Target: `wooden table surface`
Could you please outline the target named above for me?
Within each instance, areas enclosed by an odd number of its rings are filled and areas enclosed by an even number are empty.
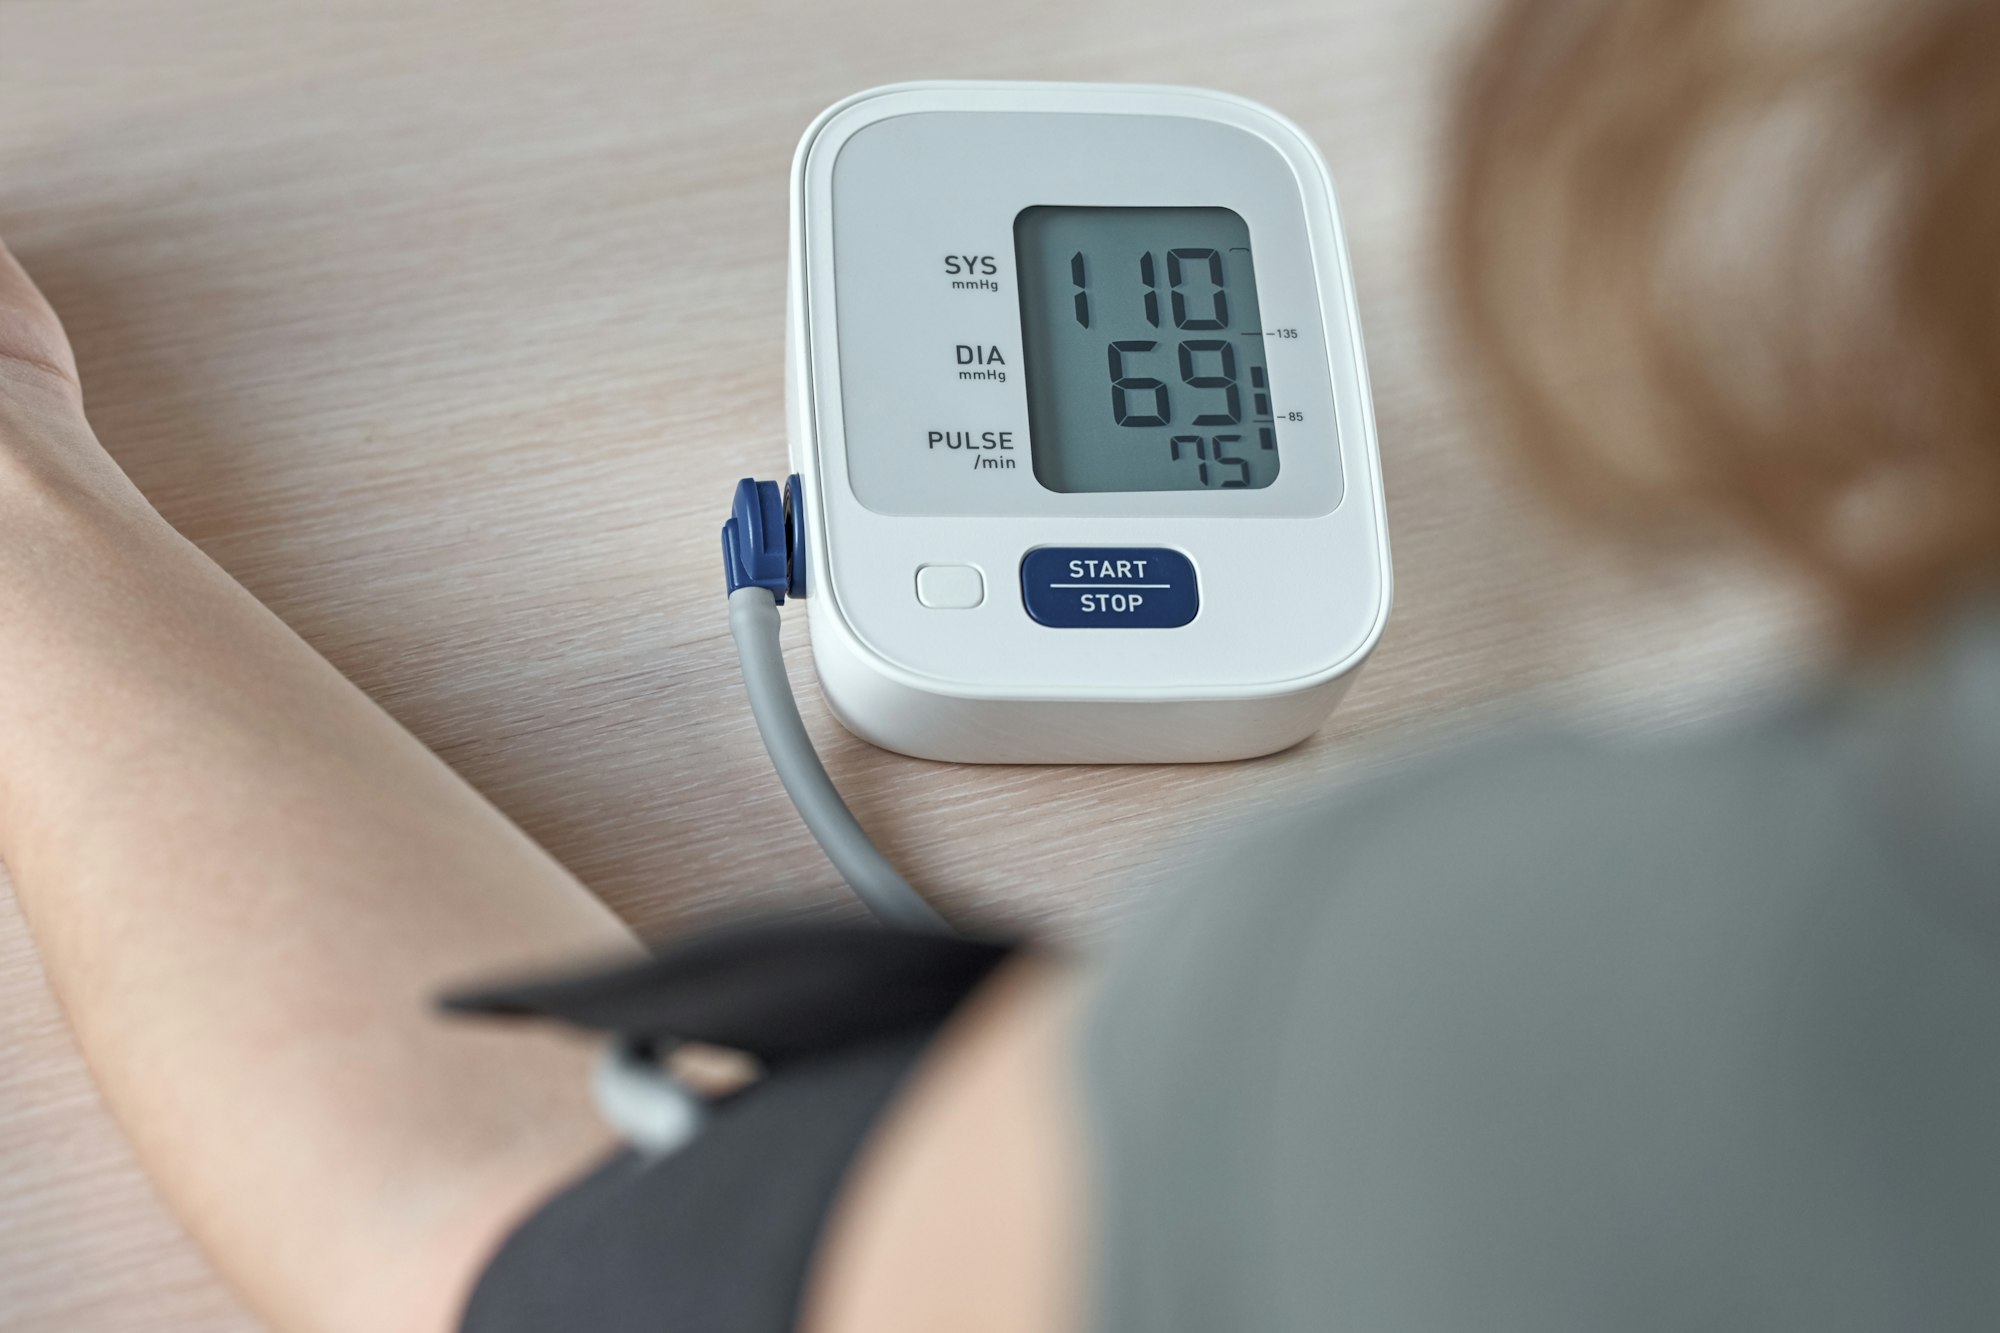
[[[1155,0],[809,3],[205,0],[0,0],[0,229],[68,321],[100,436],[165,514],[642,929],[664,932],[762,902],[834,900],[831,874],[791,815],[743,708],[728,641],[715,535],[736,476],[783,471],[782,371],[787,175],[796,136],[824,104],[870,84],[929,77],[1101,79],[1210,85],[1270,102],[1315,136],[1341,184],[1375,382],[1397,570],[1397,611],[1376,659],[1324,733],[1295,752],[1249,765],[1185,769],[960,769],[878,753],[837,729],[807,685],[806,716],[858,814],[917,881],[961,915],[1089,937],[1172,872],[1173,847],[1303,794],[1350,782],[1473,721],[1537,706],[1627,727],[1713,716],[1793,659],[1784,599],[1732,569],[1647,570],[1575,535],[1514,480],[1461,377],[1437,282],[1430,220],[1451,78],[1479,0]],[[220,1333],[252,1327],[147,1189],[75,1057],[10,895],[0,900],[0,1329]],[[797,617],[789,622],[795,675],[810,681]]]

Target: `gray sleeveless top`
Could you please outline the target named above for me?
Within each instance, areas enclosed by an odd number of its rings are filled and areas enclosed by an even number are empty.
[[[1967,624],[1930,668],[1710,740],[1619,751],[1561,739],[1497,744],[1303,814],[1225,852],[1122,947],[1091,1013],[1080,1056],[1096,1138],[1097,1333],[1641,1333],[1652,1330],[1996,1330],[2000,1314],[2000,617]]]

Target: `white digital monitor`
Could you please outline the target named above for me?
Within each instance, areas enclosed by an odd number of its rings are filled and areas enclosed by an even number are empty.
[[[850,730],[890,749],[932,758],[995,762],[1131,762],[1231,759],[1283,749],[1314,732],[1379,637],[1390,609],[1391,575],[1376,438],[1349,268],[1330,175],[1303,133],[1270,111],[1232,96],[1186,89],[1099,85],[962,83],[891,86],[833,106],[808,131],[796,155],[790,302],[790,429],[805,509],[805,577],[815,659],[828,700]]]

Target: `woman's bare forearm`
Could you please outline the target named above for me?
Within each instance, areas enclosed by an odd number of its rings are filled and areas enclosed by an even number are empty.
[[[108,1100],[171,1202],[265,1317],[284,1328],[396,1330],[446,1328],[459,1287],[505,1217],[593,1151],[601,1135],[584,1099],[583,1054],[560,1044],[448,1025],[430,1017],[429,998],[447,982],[528,963],[631,948],[630,935],[574,880],[209,560],[149,511],[62,405],[62,367],[0,355],[0,849],[77,1036]]]

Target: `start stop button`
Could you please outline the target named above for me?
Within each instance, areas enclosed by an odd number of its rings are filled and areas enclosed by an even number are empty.
[[[1193,561],[1177,550],[1151,547],[1043,547],[1028,552],[1021,564],[1022,597],[1027,613],[1040,624],[1054,628],[1178,628],[1193,622],[1199,610],[1199,594]]]

